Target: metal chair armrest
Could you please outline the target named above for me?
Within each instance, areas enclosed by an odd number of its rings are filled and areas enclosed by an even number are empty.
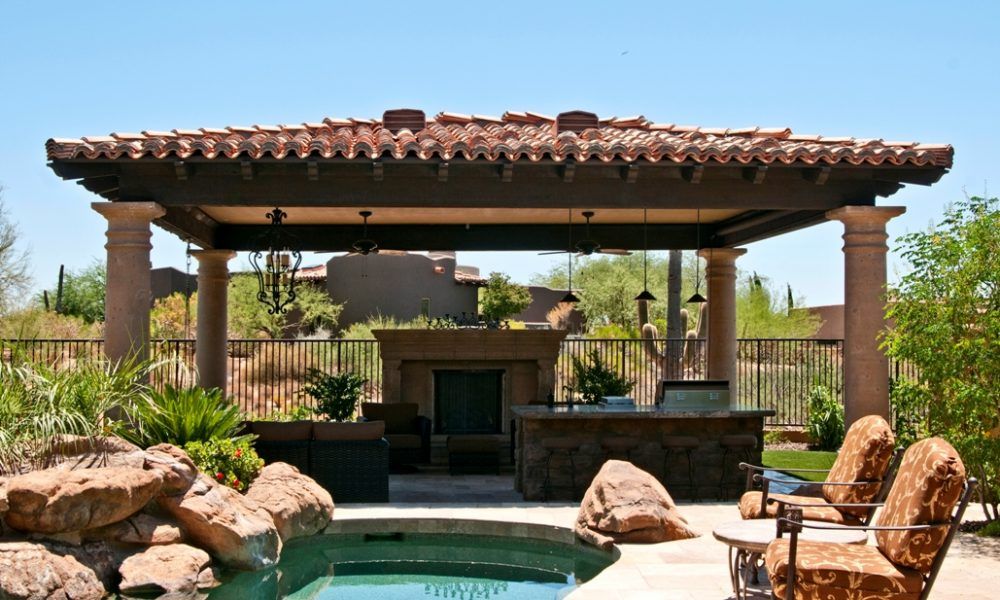
[[[916,531],[941,527],[950,527],[952,522],[905,526],[884,526],[862,525],[853,526],[849,525],[818,525],[813,523],[803,522],[797,522],[787,518],[783,517],[777,520],[787,525],[794,523],[803,528],[826,530],[843,530],[866,531]]]
[[[839,508],[876,508],[884,506],[884,503],[828,503],[824,502],[821,506]],[[783,499],[769,498],[767,503],[776,503],[790,507],[801,508],[815,506],[817,504],[803,503]]]

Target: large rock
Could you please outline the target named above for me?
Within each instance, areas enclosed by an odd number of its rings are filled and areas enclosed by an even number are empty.
[[[576,533],[583,540],[608,549],[615,543],[655,543],[697,537],[698,533],[690,529],[667,491],[652,475],[624,461],[610,460],[605,463],[592,482],[583,499],[575,526]]]
[[[71,554],[55,551],[45,544],[20,541],[0,543],[0,598],[22,600],[50,599],[61,600],[97,600],[103,598],[106,590],[98,574]]]
[[[185,494],[178,496],[165,496],[158,499],[159,506],[177,521],[183,530],[189,542],[207,550],[223,565],[240,569],[254,570],[266,568],[277,562],[281,547],[281,540],[272,518],[256,501],[248,499],[232,489],[218,484],[201,474]]]
[[[133,544],[146,546],[176,544],[184,541],[183,533],[176,524],[160,517],[141,512],[125,520],[102,527],[82,532],[82,539],[89,541],[101,540],[125,544]]]
[[[193,593],[200,589],[214,587],[217,583],[211,568],[211,557],[203,550],[183,544],[154,546],[125,559],[119,569],[121,580],[119,589],[122,594],[157,595],[175,593]]]
[[[331,495],[311,478],[302,474],[293,466],[279,462],[265,466],[258,477],[252,483],[246,495],[249,499],[258,501],[271,516],[283,542],[296,537],[313,535],[321,531],[329,524],[334,512],[334,504]]]
[[[15,477],[8,482],[7,491],[9,509],[5,517],[6,523],[13,528],[24,531],[44,533],[59,533],[99,527],[125,519],[142,509],[160,490],[162,479],[159,473],[131,467],[111,467],[70,471],[54,469],[38,471]]]
[[[188,455],[179,447],[169,444],[160,444],[148,448],[144,455],[144,468],[155,471],[160,472],[163,477],[163,486],[160,494],[167,495],[184,494],[198,476],[198,469]]]
[[[56,469],[75,470],[108,467],[119,467],[142,468],[144,456],[142,449],[121,438],[110,436],[101,436],[89,437],[65,434],[56,437],[50,444],[49,456]]]

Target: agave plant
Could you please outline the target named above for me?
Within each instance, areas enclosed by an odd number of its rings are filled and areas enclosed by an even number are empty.
[[[193,441],[205,441],[221,438],[241,439],[246,436],[236,436],[242,425],[242,416],[238,406],[227,401],[219,389],[204,389],[199,387],[177,388],[167,384],[162,391],[151,390],[144,399],[131,405],[128,411],[130,426],[119,433],[126,439],[142,447],[146,447],[161,443],[168,443],[181,446]]]

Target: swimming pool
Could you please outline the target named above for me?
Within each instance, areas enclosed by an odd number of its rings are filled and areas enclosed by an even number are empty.
[[[358,520],[338,523],[340,532],[292,540],[285,546],[278,566],[261,572],[231,574],[224,578],[225,584],[211,592],[211,600],[301,599],[390,600],[420,598],[452,598],[462,600],[552,600],[561,598],[614,562],[619,556],[578,542],[569,529],[518,523],[428,519],[400,520]],[[496,535],[505,530],[509,535]]]

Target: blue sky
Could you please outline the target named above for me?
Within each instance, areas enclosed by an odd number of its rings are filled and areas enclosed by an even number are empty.
[[[890,224],[890,236],[927,227],[949,202],[990,187],[1000,194],[1000,114],[1000,42],[996,33],[1000,3],[880,2],[684,2],[536,2],[447,2],[311,3],[239,2],[4,2],[0,10],[0,177],[7,207],[30,249],[37,287],[53,285],[59,264],[75,269],[104,254],[104,222],[89,206],[98,197],[56,177],[45,165],[44,143],[47,138],[105,134],[110,132],[315,121],[327,116],[378,117],[386,108],[411,107],[427,111],[500,114],[509,109],[553,113],[580,108],[605,116],[641,114],[654,121],[724,127],[789,126],[796,132],[952,143],[956,148],[955,168],[931,189],[912,185],[881,204],[904,204],[909,212]],[[841,225],[831,223],[750,245],[739,267],[791,285],[813,305],[842,302]],[[459,261],[509,273],[521,281],[549,267],[550,259],[529,254],[463,253]],[[153,265],[184,267],[184,245],[169,233],[154,229]],[[903,265],[892,257],[889,276]]]

